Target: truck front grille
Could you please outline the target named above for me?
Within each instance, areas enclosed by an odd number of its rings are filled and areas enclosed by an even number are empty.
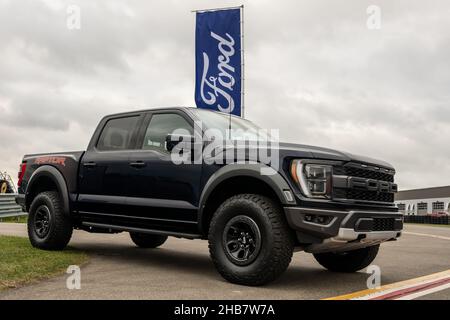
[[[394,200],[394,194],[385,192],[367,191],[349,189],[336,189],[333,194],[334,197],[340,199],[358,200],[363,201],[375,202],[392,203]]]
[[[365,202],[382,205],[394,203],[394,195],[397,190],[397,186],[394,182],[394,171],[389,169],[355,163],[349,163],[344,165],[334,166],[333,169],[334,186],[333,191],[333,199],[338,200],[349,200],[359,202]]]
[[[334,170],[334,174],[350,176],[357,177],[366,178],[370,179],[390,182],[394,182],[394,175],[386,172],[382,172],[383,169],[377,170],[359,168],[352,166],[345,167],[343,166],[337,166]]]

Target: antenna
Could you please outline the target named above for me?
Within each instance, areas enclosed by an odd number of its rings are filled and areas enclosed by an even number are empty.
[[[232,139],[231,140],[232,136],[231,132],[232,126],[232,112],[230,109],[229,116],[229,138],[230,142]]]

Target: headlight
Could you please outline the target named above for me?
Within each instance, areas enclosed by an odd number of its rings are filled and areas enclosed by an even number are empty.
[[[331,180],[332,174],[332,166],[327,165],[304,163],[300,160],[294,160],[291,165],[291,173],[292,177],[297,183],[300,187],[302,191],[307,197],[314,198],[330,199],[332,186]]]

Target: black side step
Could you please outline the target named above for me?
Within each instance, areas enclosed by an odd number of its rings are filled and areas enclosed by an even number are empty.
[[[116,225],[98,223],[88,222],[82,222],[82,226],[105,229],[109,229],[117,231],[123,231],[140,233],[155,234],[162,235],[171,236],[179,238],[196,239],[200,239],[203,237],[199,234],[193,234],[174,232],[161,230],[149,229],[131,227]]]

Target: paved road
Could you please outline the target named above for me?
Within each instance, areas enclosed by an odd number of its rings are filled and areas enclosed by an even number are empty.
[[[61,276],[32,285],[6,291],[0,294],[0,299],[320,299],[366,289],[366,280],[368,275],[363,272],[352,274],[341,274],[328,272],[315,262],[311,255],[300,252],[294,254],[293,260],[287,272],[278,280],[264,287],[257,288],[234,285],[225,281],[216,272],[210,260],[206,241],[171,239],[158,249],[148,250],[134,247],[127,233],[116,235],[103,235],[75,232],[70,246],[88,252],[91,257],[90,262],[82,268],[82,290],[67,290],[66,285],[66,275]],[[414,278],[450,269],[450,228],[407,225],[404,235],[400,241],[383,244],[380,253],[374,263],[380,266],[382,271],[382,285]],[[18,224],[0,224],[0,234],[26,236],[25,226]],[[450,289],[431,295],[434,299],[450,299]],[[427,236],[436,234],[439,238]]]

